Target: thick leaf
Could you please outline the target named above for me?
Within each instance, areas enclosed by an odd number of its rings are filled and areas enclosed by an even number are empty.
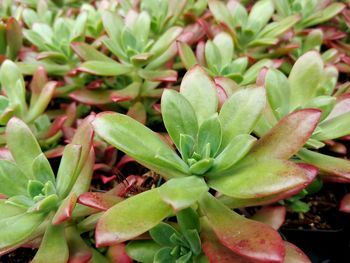
[[[202,178],[195,176],[188,176],[190,177],[178,178],[174,178],[170,180],[163,185],[159,188],[159,192],[160,196],[163,201],[171,206],[175,211],[179,211],[188,207],[196,203],[202,194],[208,191],[208,188],[205,182]]]
[[[179,225],[182,232],[184,232],[187,230],[195,230],[199,232],[200,230],[200,226],[199,217],[197,213],[190,207],[179,211],[176,215],[177,221]]]
[[[138,261],[140,262],[149,263],[153,263],[154,256],[156,253],[161,247],[161,246],[151,240],[138,240],[136,241],[132,241],[127,244],[126,249],[127,254],[133,259]]]
[[[346,194],[342,199],[339,206],[339,211],[346,212],[346,213],[350,213],[350,194]]]
[[[41,92],[34,105],[31,105],[25,119],[27,121],[26,122],[30,123],[36,119],[38,117],[45,111],[53,96],[57,83],[53,81],[51,81],[46,84],[41,91]]]
[[[7,21],[6,28],[6,37],[8,46],[9,56],[11,59],[15,60],[16,57],[22,45],[22,39],[23,39],[21,26],[20,25],[18,21],[13,17],[9,17]]]
[[[261,205],[273,204],[277,202],[291,197],[297,194],[302,190],[315,179],[317,175],[319,170],[315,167],[311,165],[303,164],[302,163],[297,165],[303,170],[307,180],[305,184],[302,184],[291,189],[286,191],[277,193],[278,194],[262,197],[258,197],[249,199],[235,198],[227,196],[220,196],[219,199],[222,202],[227,206],[231,208],[236,208]]]
[[[258,221],[259,221],[268,225],[269,225],[276,230],[277,230],[281,227],[285,220],[286,214],[286,207],[282,206],[265,206],[256,212],[256,213],[251,219]]]
[[[26,195],[27,191],[27,187],[28,179],[24,173],[22,173],[20,169],[12,162],[5,160],[0,160],[0,193],[9,197],[17,195]]]
[[[299,57],[293,66],[289,76],[289,80],[291,96],[290,98],[291,108],[294,109],[302,105],[316,95],[317,89],[320,83],[323,76],[323,62],[319,54],[314,51],[310,51]]]
[[[152,228],[158,224],[172,213],[171,207],[163,202],[157,189],[153,189],[132,197],[116,205],[103,214],[96,227],[96,244],[98,247],[111,245],[120,243],[124,241],[129,240],[136,237]]]
[[[46,215],[41,213],[25,213],[17,215],[10,217],[4,218],[0,220],[1,227],[0,230],[0,249],[8,247],[16,244],[28,238],[41,223],[44,219]]]
[[[21,120],[14,117],[8,123],[6,130],[6,136],[8,148],[10,149],[12,155],[15,160],[17,165],[28,178],[35,178],[32,172],[32,164],[36,157],[38,157],[42,152],[40,147],[35,137],[28,126]]]
[[[118,196],[113,195],[104,193],[94,192],[87,192],[79,196],[78,202],[81,204],[100,210],[105,211],[112,207],[118,203],[124,200],[124,199]]]
[[[301,160],[310,164],[314,165],[320,169],[321,174],[327,176],[327,179],[333,181],[350,182],[350,161],[348,160],[334,157],[319,153],[305,149],[301,149],[297,155]]]
[[[174,70],[157,70],[140,69],[138,72],[139,76],[149,81],[157,81],[172,82],[176,82],[177,80],[177,72]]]
[[[209,157],[205,155],[207,145],[210,144],[210,152],[209,156],[214,157],[219,149],[221,143],[222,137],[222,131],[220,122],[217,115],[214,115],[206,120],[200,125],[198,133],[197,144],[197,152],[201,154],[202,156]]]
[[[51,181],[53,184],[55,181],[55,176],[53,172],[50,164],[46,157],[42,152],[41,154],[34,159],[32,168],[34,177],[36,179],[44,184],[49,181]]]
[[[21,214],[22,214],[26,211],[16,206],[12,205],[6,202],[6,199],[0,199],[0,211],[2,212],[0,215],[0,220]]]
[[[34,263],[41,263],[48,262],[59,263],[63,263],[67,262],[69,254],[67,243],[64,234],[64,225],[60,225],[56,226],[52,225],[49,225],[45,232],[45,234],[42,241],[38,251],[32,261]]]
[[[96,75],[103,76],[115,76],[127,74],[132,72],[133,68],[129,66],[116,62],[98,61],[94,60],[90,60],[81,64],[78,68],[78,70]]]
[[[80,235],[80,231],[74,226],[69,226],[71,227],[66,227],[66,237],[69,249],[69,263],[86,263],[91,262],[92,255],[92,251],[91,247],[87,245]]]
[[[208,220],[209,224],[222,244],[237,254],[252,260],[269,263],[276,262],[282,262],[285,254],[285,250],[283,242],[279,234],[269,226],[252,220],[247,219],[231,210],[221,203],[214,197],[207,193],[200,201],[200,208]]]
[[[114,146],[147,167],[159,173],[168,178],[171,177],[181,177],[189,173],[187,165],[183,162],[177,154],[172,150],[168,144],[152,131],[133,119],[127,116],[115,113],[105,113],[97,115],[97,116],[93,123],[95,130],[101,137]]]
[[[65,148],[63,154],[58,171],[57,176],[57,182],[56,186],[58,194],[61,197],[66,197],[68,193],[76,179],[77,173],[76,175],[76,170],[80,159],[81,151],[81,147],[80,145],[68,144]]]
[[[110,246],[107,252],[107,256],[109,260],[110,261],[106,261],[106,263],[110,262],[127,263],[133,263],[133,262],[132,258],[129,257],[126,250],[126,245],[124,244],[116,244],[118,245]],[[96,261],[96,263],[101,263],[98,261]]]
[[[184,96],[177,92],[173,90],[166,89],[163,93],[161,103],[161,108],[164,124],[169,134],[176,146],[179,151],[180,149],[180,135],[182,134],[191,136],[194,140],[197,136],[198,130],[198,123],[194,109]]]
[[[229,145],[233,138],[240,134],[248,134],[252,131],[262,112],[265,106],[266,101],[265,92],[264,88],[248,88],[243,90],[242,90],[235,93],[226,101],[222,107],[219,115],[219,119],[221,123],[222,129],[222,137],[221,150],[225,148],[228,144]]]
[[[218,99],[214,82],[213,82],[201,67],[197,65],[187,72],[184,77],[181,83],[180,89],[180,93],[191,103],[192,107],[196,110],[196,114],[199,124],[216,112],[218,107]]]
[[[234,170],[230,171],[230,175],[212,178],[208,181],[208,185],[218,191],[226,195],[237,198],[242,199],[260,198],[281,193],[302,185],[306,186],[309,182],[308,177],[304,171],[300,167],[293,163],[286,161],[274,159],[267,159],[260,161],[246,164],[237,168]]]
[[[82,103],[90,105],[100,105],[107,104],[115,102],[124,101],[133,99],[133,96],[129,96],[128,94],[123,94],[123,92],[126,88],[123,90],[99,90],[101,89],[95,90],[83,89],[77,90],[69,94],[70,97],[75,100]],[[137,90],[134,84],[135,91],[139,91]]]
[[[255,3],[251,10],[249,14],[248,21],[248,27],[254,31],[255,32],[259,32],[268,22],[271,18],[274,12],[274,6],[273,1],[267,0],[263,0]]]
[[[343,114],[325,121],[321,122],[318,127],[319,128],[319,132],[312,136],[312,138],[322,141],[339,138],[340,137],[345,136],[350,134],[350,112]]]
[[[311,263],[310,259],[297,247],[294,245],[286,241],[285,242],[286,254],[285,256],[284,263]]]
[[[153,240],[157,243],[162,246],[169,246],[169,247],[173,246],[173,244],[171,240],[172,235],[179,235],[178,231],[170,225],[162,222],[156,226],[149,231],[149,233]]]
[[[171,44],[173,43],[182,32],[184,30],[180,27],[171,27],[158,38],[158,40],[157,40],[149,51],[149,52],[155,54],[153,55],[157,56],[166,51]]]
[[[302,109],[294,112],[288,115],[281,120],[265,135],[256,143],[248,157],[249,160],[265,159],[270,158],[287,159],[294,155],[307,141],[315,129],[321,115],[321,111],[316,109]]]
[[[256,138],[250,135],[246,134],[241,134],[234,137],[228,145],[223,150],[220,154],[218,154],[214,160],[212,167],[209,172],[209,176],[218,176],[222,172],[228,169],[243,158],[250,150],[253,146],[256,141]]]
[[[289,108],[290,90],[288,81],[284,74],[279,71],[275,69],[269,69],[265,77],[265,86],[267,94],[267,97],[269,104],[273,111],[276,117],[279,118],[285,116],[289,112]]]
[[[52,224],[57,225],[61,224],[71,218],[73,213],[73,210],[77,201],[77,196],[73,193],[72,193],[63,200],[59,206],[52,220]]]
[[[89,60],[98,61],[115,62],[107,56],[102,53],[98,51],[93,47],[83,42],[74,42],[76,43],[72,43],[71,46],[75,53],[81,58],[86,61],[91,61]]]
[[[209,260],[209,262],[218,263],[252,263],[252,261],[245,258],[236,254],[231,250],[222,244],[220,242],[213,231],[207,223],[206,223],[201,232],[202,246],[203,251]],[[202,218],[202,223],[206,219]]]
[[[194,53],[189,45],[183,42],[178,41],[177,43],[177,47],[179,52],[179,55],[184,66],[187,70],[188,70],[197,64],[198,64],[196,57]]]

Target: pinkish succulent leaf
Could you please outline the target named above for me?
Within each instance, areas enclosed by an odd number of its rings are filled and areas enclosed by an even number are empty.
[[[99,247],[117,244],[136,237],[144,233],[155,226],[172,213],[171,207],[163,202],[159,194],[158,189],[153,189],[127,199],[124,201],[117,204],[104,213],[98,222],[95,233],[96,241],[96,245]]]
[[[116,204],[124,200],[123,198],[113,195],[104,193],[96,192],[86,192],[88,193],[84,193],[79,196],[78,203],[100,210],[105,211],[112,207]]]
[[[343,212],[350,213],[350,194],[346,194],[342,199],[340,203],[340,205],[339,210]]]
[[[67,241],[69,248],[69,259],[66,263],[89,263],[92,257],[92,251],[91,249],[80,236],[80,234],[78,230],[73,226],[69,227],[67,227],[66,230]]]
[[[130,96],[123,96],[123,95],[111,90],[95,90],[81,89],[73,92],[69,95],[71,98],[79,102],[89,105],[102,105],[111,103],[115,101],[118,96],[118,101],[124,101],[132,99]]]
[[[286,254],[285,256],[284,263],[311,263],[310,259],[297,247],[294,245],[286,241],[285,242]]]
[[[143,78],[149,81],[157,81],[172,82],[176,82],[177,80],[177,72],[173,70],[154,70],[140,69],[138,72],[139,75]]]
[[[265,135],[259,140],[252,149],[248,159],[253,160],[268,158],[288,159],[296,153],[307,141],[312,134],[317,125],[322,111],[315,109],[304,109],[293,112],[282,119]],[[288,144],[284,143],[288,140]]]
[[[188,70],[198,63],[196,57],[194,53],[189,45],[183,42],[179,42],[178,40],[177,45],[179,55],[184,66],[187,70]]]
[[[222,244],[237,254],[243,257],[251,260],[255,262],[264,262],[268,263],[277,262],[282,263],[285,255],[285,250],[283,241],[279,234],[271,227],[262,223],[247,219],[231,210],[221,203],[215,198],[209,194],[205,194],[199,202],[201,209],[208,220],[209,224]]]
[[[77,201],[77,196],[73,193],[72,193],[64,199],[57,210],[56,214],[55,215],[52,220],[52,224],[54,225],[58,225],[68,220],[72,217],[73,210]]]
[[[286,207],[282,206],[266,206],[261,209],[257,211],[257,212],[251,219],[259,221],[268,225],[269,225],[276,230],[278,230],[284,222],[285,221],[286,211]]]
[[[244,165],[237,165],[237,168],[230,170],[230,174],[221,176],[211,177],[208,181],[208,185],[223,194],[239,199],[249,199],[262,198],[278,194],[300,186],[306,186],[309,182],[307,172],[297,165],[291,162],[277,159],[267,159],[262,161],[249,162]]]
[[[144,106],[141,102],[137,102],[131,107],[129,109],[127,113],[127,115],[131,117],[136,120],[145,125],[146,124],[147,114]]]
[[[126,252],[126,248],[125,244],[121,243],[121,244],[114,245],[109,247],[107,252],[107,256],[111,263],[132,263],[133,261],[128,255]]]

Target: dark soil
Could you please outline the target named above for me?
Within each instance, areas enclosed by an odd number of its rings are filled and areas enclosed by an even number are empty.
[[[27,263],[31,261],[34,257],[35,253],[36,253],[37,249],[25,248],[20,248],[10,253],[0,257],[0,263]]]

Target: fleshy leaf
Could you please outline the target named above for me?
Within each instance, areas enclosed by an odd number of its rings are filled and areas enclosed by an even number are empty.
[[[181,60],[185,68],[188,70],[197,64],[198,64],[196,57],[189,45],[183,42],[177,42],[177,46]]]
[[[346,194],[342,199],[340,203],[339,210],[343,212],[350,213],[350,194]]]
[[[140,262],[149,263],[153,263],[154,256],[156,253],[161,247],[161,246],[151,240],[139,240],[135,241],[132,241],[127,244],[126,249],[127,254],[132,258]]]
[[[170,215],[172,211],[171,207],[162,201],[158,191],[158,189],[153,189],[132,197],[116,205],[103,214],[96,227],[96,244],[98,247],[117,244],[135,237],[147,231],[162,221],[162,220]]]
[[[221,123],[222,129],[222,138],[221,149],[224,149],[232,140],[236,135],[249,133],[248,134],[252,131],[262,112],[265,106],[266,101],[265,94],[265,90],[262,88],[248,88],[243,90],[242,90],[235,93],[226,101],[222,107],[219,115],[219,119]]]
[[[297,247],[294,245],[286,241],[285,242],[286,254],[285,256],[284,263],[311,263],[310,259]]]
[[[79,71],[86,72],[96,75],[103,76],[117,76],[127,74],[132,72],[133,68],[129,66],[116,62],[98,61],[91,60],[81,64],[78,68]]]
[[[123,199],[123,198],[113,195],[104,193],[94,192],[87,192],[79,196],[78,202],[81,204],[100,210],[105,211],[112,207],[116,204],[124,200]]]
[[[339,138],[340,137],[345,136],[350,134],[350,112],[346,113],[322,122],[318,126],[320,130],[314,136],[313,134],[313,138],[322,141]]]
[[[208,220],[209,224],[222,244],[239,255],[258,262],[264,262],[268,263],[277,262],[282,262],[285,254],[284,244],[279,234],[269,226],[252,220],[247,219],[231,210],[221,203],[214,197],[207,193],[200,201],[200,208]]]
[[[64,225],[60,225],[56,226],[52,225],[49,225],[45,232],[44,236],[38,251],[32,261],[34,263],[41,263],[48,262],[59,263],[63,263],[67,262],[69,254],[67,243],[64,234]]]
[[[28,174],[28,178],[34,178],[32,171],[32,164],[36,157],[42,153],[41,149],[35,137],[28,126],[21,120],[14,117],[8,123],[6,130],[6,134],[7,144],[16,163],[23,173]],[[22,153],[25,152],[25,154]]]
[[[281,120],[265,135],[259,140],[257,142],[250,152],[248,159],[250,160],[255,159],[272,158],[287,159],[294,155],[307,141],[315,129],[321,115],[321,111],[316,109],[302,109],[294,112],[288,115]],[[288,140],[288,144],[284,143]]]
[[[9,197],[16,195],[26,195],[27,189],[27,185],[28,179],[22,171],[13,163],[9,161],[5,160],[0,160],[0,193],[5,195]]]
[[[32,167],[34,178],[45,184],[46,182],[50,181],[54,183],[55,181],[55,176],[53,172],[50,164],[46,157],[42,152],[41,154],[36,157],[33,162],[33,169]]]
[[[257,211],[257,212],[251,219],[258,221],[259,221],[268,225],[269,225],[276,230],[277,230],[281,227],[285,220],[286,212],[286,207],[282,206],[266,206],[261,209]]]
[[[182,134],[191,136],[193,138],[197,138],[198,128],[198,123],[194,109],[184,96],[177,92],[173,90],[164,90],[162,97],[161,104],[161,108],[164,124],[170,136],[178,149],[181,150],[180,145],[180,135]]]
[[[218,107],[218,98],[216,92],[215,84],[214,83],[200,66],[197,65],[186,73],[181,83],[180,89],[180,93],[189,101],[194,109],[196,109],[196,114],[198,121],[199,125],[206,119],[216,112]]]
[[[286,161],[275,159],[267,159],[259,162],[247,163],[239,167],[234,170],[230,171],[230,175],[211,178],[208,182],[209,186],[222,193],[229,196],[242,199],[259,198],[280,193],[301,185],[307,186],[308,178],[304,171],[296,164]]]
[[[128,155],[147,167],[161,174],[166,177],[181,177],[188,174],[188,167],[170,147],[167,143],[162,140],[158,135],[135,120],[125,115],[114,113],[105,113],[97,115],[97,116],[93,123],[96,132],[108,142]]]
[[[183,178],[174,178],[170,180],[163,185],[159,189],[159,193],[163,201],[171,206],[175,211],[179,211],[188,207],[194,204],[200,197],[203,193],[208,191],[208,188],[205,182],[202,178],[194,176],[190,176]]]
[[[310,51],[301,56],[295,63],[290,73],[289,77],[289,81],[291,94],[290,101],[292,109],[302,105],[314,96],[316,95],[317,89],[323,75],[323,62],[319,54],[314,51]]]
[[[173,244],[170,238],[171,238],[172,235],[179,235],[178,231],[170,225],[162,222],[156,226],[149,231],[149,233],[153,240],[157,243],[162,246],[169,246],[169,247],[173,246]]]

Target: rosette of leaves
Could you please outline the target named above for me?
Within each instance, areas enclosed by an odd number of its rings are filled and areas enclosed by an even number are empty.
[[[60,128],[66,121],[66,124],[73,122],[72,117],[63,116],[56,118],[51,124],[51,121],[45,112],[54,95],[55,90],[57,83],[54,81],[48,81],[44,68],[38,68],[34,74],[34,76],[30,85],[30,100],[27,104],[25,83],[20,70],[16,64],[9,60],[5,60],[1,66],[0,71],[0,82],[3,95],[0,96],[0,125],[5,125],[12,116],[15,116],[21,119],[31,126],[35,132],[37,138],[41,140],[41,143],[48,144],[52,143],[57,140],[60,136],[58,133]],[[4,133],[4,127],[2,127],[0,132]],[[4,143],[4,135],[2,135],[2,143]]]
[[[269,69],[266,74],[265,79],[265,85],[268,101],[268,106],[258,124],[255,128],[256,133],[262,136],[278,121],[285,116],[296,109],[309,108],[315,108],[320,109],[322,113],[320,121],[304,148],[299,151],[296,155],[303,161],[312,164],[320,168],[321,175],[326,176],[327,180],[338,181],[349,181],[349,161],[313,151],[310,149],[318,149],[324,147],[327,141],[339,138],[350,134],[350,114],[348,105],[350,96],[346,93],[339,96],[331,96],[333,95],[338,76],[337,70],[331,66],[325,66],[321,56],[316,51],[310,51],[301,56],[294,65],[290,73],[288,78],[282,73],[275,69]]]
[[[263,53],[264,48],[277,44],[279,41],[280,36],[293,27],[300,19],[300,15],[292,15],[286,16],[279,20],[269,23],[275,12],[275,6],[272,0],[264,0],[256,2],[248,13],[247,8],[237,1],[231,0],[226,3],[216,0],[209,0],[208,2],[210,10],[216,21],[222,25],[231,35],[234,41],[235,47],[239,53],[248,54],[250,50],[254,50],[255,53]]]
[[[94,155],[92,144],[93,132],[90,123],[93,117],[86,118],[77,131],[71,143],[66,146],[56,176],[49,162],[43,153],[37,141],[28,126],[18,118],[13,118],[7,123],[6,134],[7,144],[12,156],[13,160],[0,160],[1,171],[0,175],[1,181],[0,191],[2,198],[0,202],[1,221],[2,225],[0,232],[0,255],[22,246],[40,246],[32,262],[40,262],[51,261],[64,263],[70,260],[82,262],[92,256],[90,248],[85,244],[71,218],[78,196],[89,189],[91,179],[93,171]]]
[[[22,45],[23,38],[22,34],[22,30],[20,25],[17,20],[13,17],[4,18],[6,17],[4,15],[0,21],[0,62],[4,61],[7,58],[14,60],[16,59]]]
[[[264,67],[273,67],[273,61],[268,59],[259,60],[248,68],[249,64],[248,57],[243,56],[238,58],[235,52],[234,43],[231,36],[224,32],[219,32],[213,39],[206,42],[203,47],[202,43],[197,45],[196,54],[194,53],[189,45],[183,42],[178,42],[179,54],[184,67],[188,70],[197,64],[199,64],[206,69],[210,76],[220,76],[232,79],[233,80],[241,85],[245,85],[254,83],[260,70]]]
[[[131,241],[126,247],[126,251],[130,257],[139,262],[199,262],[207,262],[202,252],[200,236],[200,224],[199,217],[192,208],[187,208],[177,213],[176,217],[178,225],[172,225],[169,223],[160,223],[149,231],[152,240]]]
[[[95,237],[97,246],[104,246],[119,243],[134,238],[156,226],[164,219],[181,210],[197,204],[209,219],[211,226],[220,240],[222,245],[235,255],[263,262],[282,262],[285,255],[285,248],[279,235],[272,229],[262,224],[247,220],[225,206],[221,201],[232,207],[239,207],[269,203],[288,197],[300,191],[316,176],[317,169],[309,165],[292,163],[288,161],[305,143],[316,126],[321,114],[319,110],[306,109],[289,114],[277,124],[272,131],[258,141],[250,134],[265,107],[265,93],[263,88],[251,87],[234,93],[223,105],[218,114],[218,101],[215,85],[202,68],[196,66],[185,75],[180,86],[180,93],[173,90],[164,90],[161,106],[164,123],[167,130],[181,156],[156,134],[138,122],[127,116],[116,113],[100,113],[93,122],[94,129],[99,136],[143,165],[163,176],[168,181],[159,187],[142,193],[118,203],[103,214],[97,224]],[[209,187],[223,194],[220,201],[208,194]],[[280,138],[294,139],[287,148]],[[240,249],[240,242],[247,242],[246,249]],[[260,237],[266,237],[262,243]],[[222,230],[216,231],[216,226]]]
[[[25,15],[23,16],[23,20],[29,29],[24,29],[23,32],[25,39],[31,43],[35,47],[37,51],[28,51],[23,56],[23,62],[18,63],[23,73],[31,75],[39,65],[43,66],[49,74],[56,75],[65,75],[78,64],[79,60],[70,46],[72,42],[85,40],[85,35],[88,16],[88,12],[84,11],[80,12],[77,16],[72,18],[62,15],[58,15],[52,14],[51,19],[47,17],[46,11],[43,7],[38,13],[31,9],[26,9]],[[40,15],[44,13],[42,18]]]
[[[290,16],[294,14],[299,14],[301,17],[300,21],[295,25],[295,29],[299,31],[306,28],[321,24],[331,19],[337,15],[345,8],[345,4],[341,3],[337,1],[332,1],[310,0],[312,1],[304,0],[273,0],[274,5],[278,15],[283,18]]]

